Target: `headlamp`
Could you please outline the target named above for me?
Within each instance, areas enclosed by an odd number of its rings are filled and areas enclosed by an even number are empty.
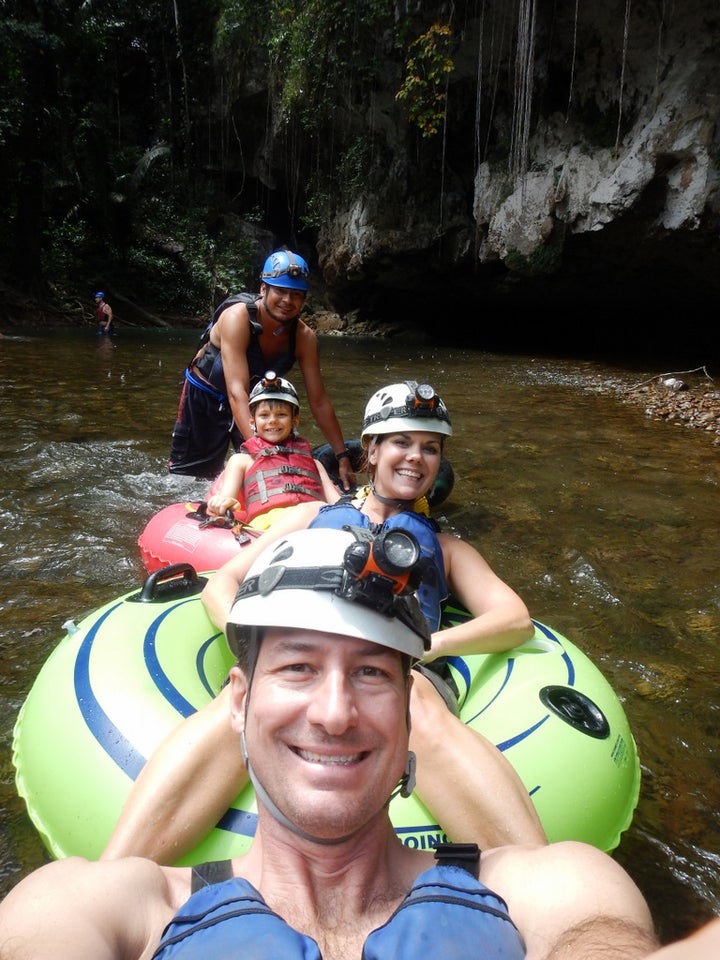
[[[280,389],[281,385],[278,382],[277,374],[271,370],[267,370],[260,382],[263,389],[270,389],[268,388]]]
[[[420,551],[418,540],[406,530],[394,529],[381,532],[375,539],[362,538],[349,546],[344,554],[344,565],[346,573],[345,588],[366,594],[376,594],[379,601],[382,594],[398,595],[415,589],[421,577],[421,572],[418,566]]]
[[[297,264],[291,264],[286,268],[275,268],[271,271],[266,271],[262,273],[261,278],[275,278],[287,276],[293,279],[297,279],[301,277],[308,278],[310,273],[301,266]]]
[[[413,420],[439,421],[448,425],[437,431],[447,435],[451,434],[449,415],[441,399],[430,384],[426,383],[419,384],[415,381],[405,381],[405,385],[411,392],[401,393],[403,384],[394,385],[386,391],[379,391],[369,402],[364,418],[362,436],[371,435],[374,424],[386,424],[394,421],[398,430],[423,429],[412,425]],[[424,429],[432,431],[433,427],[428,424]],[[389,432],[387,428],[379,432]]]
[[[309,278],[309,271],[307,267],[297,262],[292,255],[290,251],[286,251],[288,262],[288,266],[283,266],[275,265],[271,271],[264,271],[261,278],[277,278],[283,276],[287,276],[292,279]]]
[[[414,393],[409,394],[406,400],[407,412],[409,416],[422,416],[434,412],[439,402],[439,398],[434,389],[429,383],[420,384],[415,387]]]

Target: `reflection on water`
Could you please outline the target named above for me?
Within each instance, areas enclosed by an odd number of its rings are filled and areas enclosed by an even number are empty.
[[[631,386],[643,375],[593,364],[413,347],[399,343],[324,339],[323,364],[326,381],[347,436],[357,436],[365,401],[377,385],[411,377],[432,382],[447,402],[456,432],[446,451],[457,473],[453,494],[440,509],[445,527],[472,541],[526,600],[533,616],[560,630],[594,658],[622,698],[638,743],[644,777],[638,812],[616,855],[646,892],[664,937],[680,935],[720,908],[720,654],[720,575],[716,542],[720,521],[718,453],[705,435],[644,419],[638,411],[586,389],[589,374]],[[207,484],[165,472],[183,370],[197,337],[191,332],[122,331],[116,340],[96,339],[94,333],[64,330],[38,336],[3,338],[0,365],[0,449],[5,491],[0,506],[3,575],[0,581],[0,764],[0,894],[45,857],[15,792],[10,755],[12,728],[18,709],[44,659],[62,635],[61,626],[134,587],[142,575],[136,539],[146,522],[162,505],[203,493]],[[306,413],[300,428],[314,443],[323,439]]]

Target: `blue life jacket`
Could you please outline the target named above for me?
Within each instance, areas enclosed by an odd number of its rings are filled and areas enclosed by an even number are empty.
[[[432,564],[427,564],[421,585],[415,593],[432,632],[437,631],[440,627],[440,620],[443,606],[448,594],[442,550],[436,534],[437,526],[434,520],[409,509],[387,519],[381,526],[382,530],[400,528],[408,531],[416,537],[420,546],[422,556]],[[317,516],[309,525],[311,527],[339,529],[346,525],[366,528],[378,533],[377,524],[372,524],[368,517],[347,500],[341,500],[334,504],[322,507]]]
[[[440,864],[421,873],[403,901],[384,925],[371,932],[364,944],[361,960],[417,960],[421,958],[441,958],[445,960],[468,960],[471,956],[489,960],[520,960],[526,956],[522,938],[509,917],[505,901],[480,883],[465,867]],[[241,877],[205,887],[191,896],[166,928],[152,960],[258,960],[323,960],[316,940],[297,931],[269,908],[257,890]]]

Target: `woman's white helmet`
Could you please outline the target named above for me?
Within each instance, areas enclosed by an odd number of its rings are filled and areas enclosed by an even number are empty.
[[[250,410],[262,400],[280,400],[290,403],[298,412],[300,405],[298,395],[294,387],[290,381],[276,375],[275,371],[269,370],[257,384],[251,390],[248,399]]]
[[[426,383],[420,384],[414,380],[389,385],[380,389],[371,397],[366,406],[363,421],[361,439],[365,445],[369,438],[382,434],[409,431],[423,431],[436,433],[446,436],[451,436],[453,432],[447,408],[432,386]]]
[[[363,551],[373,551],[373,539],[364,531],[311,529],[294,532],[272,544],[257,557],[240,586],[227,622],[226,635],[230,648],[237,657],[241,645],[257,642],[259,629],[270,627],[305,628],[372,641],[398,651],[418,661],[431,644],[428,624],[410,587],[406,589],[392,573],[386,575],[372,563],[367,565],[368,572],[358,560]],[[400,531],[407,539],[397,538],[394,553],[407,571],[417,566],[417,556],[407,546],[414,538],[404,531]]]

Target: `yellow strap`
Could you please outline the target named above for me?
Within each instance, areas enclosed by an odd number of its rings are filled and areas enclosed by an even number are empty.
[[[425,495],[415,501],[413,505],[414,512],[430,517],[430,510],[429,503]],[[369,496],[371,489],[369,485],[365,485],[365,486],[358,488],[353,499],[362,502]]]

